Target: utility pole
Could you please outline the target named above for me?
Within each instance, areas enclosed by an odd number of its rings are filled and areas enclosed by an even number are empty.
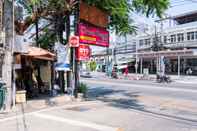
[[[74,95],[77,99],[78,95],[79,87],[79,82],[78,67],[78,62],[76,58],[76,54],[77,48],[73,48],[72,46],[71,50],[72,56],[72,60],[71,58],[72,62],[73,72],[73,77],[74,85],[73,83],[74,87]],[[77,37],[79,33],[78,32],[79,16],[80,8],[79,10],[80,6],[79,8],[80,4],[80,0],[76,0],[77,4],[76,3],[75,18],[75,24],[74,22],[75,26],[74,24],[75,28],[75,34]]]
[[[12,93],[14,93],[12,89],[12,71],[13,57],[13,53],[14,35],[14,0],[4,0],[3,7],[4,5],[3,16],[3,29],[5,32],[5,41],[4,45],[5,51],[5,55],[3,63],[2,72],[3,80],[6,84],[7,89],[6,102],[6,110],[9,110],[11,108],[12,100]]]
[[[139,60],[138,55],[138,44],[139,43],[135,42],[136,46],[136,53],[135,58],[136,56],[135,67],[135,72],[137,76],[138,73],[138,58]]]

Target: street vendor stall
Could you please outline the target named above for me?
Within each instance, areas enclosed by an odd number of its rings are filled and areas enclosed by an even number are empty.
[[[50,91],[52,87],[52,71],[53,73],[51,66],[55,58],[55,55],[52,53],[48,51],[41,48],[35,47],[30,47],[32,46],[28,47],[28,53],[19,54],[15,55],[15,70],[16,74],[15,79],[16,87],[16,91],[20,92],[26,90],[25,91],[25,92],[28,98],[31,98],[39,96],[41,94],[48,94]],[[17,96],[17,92],[16,93]]]

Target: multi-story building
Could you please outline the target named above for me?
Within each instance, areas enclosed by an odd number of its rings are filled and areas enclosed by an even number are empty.
[[[182,75],[186,75],[188,69],[191,69],[192,71],[191,75],[197,75],[197,11],[192,11],[194,12],[190,12],[162,20],[160,20],[160,23],[151,30],[138,33],[138,35],[134,36],[128,36],[126,40],[122,44],[118,44],[119,41],[116,41],[116,45],[111,48],[111,54],[107,54],[106,50],[101,53],[97,53],[93,56],[98,60],[102,57],[103,61],[109,60],[105,57],[109,56],[112,59],[113,63],[118,65],[120,67],[124,67],[125,64],[129,67],[129,71],[135,73],[143,73],[144,68],[149,70],[149,73],[154,74],[162,69],[161,63],[164,63],[165,67],[165,73],[167,74]],[[163,24],[161,23],[167,23],[168,20],[169,25]],[[107,64],[104,61],[103,64]]]
[[[165,64],[165,72],[168,74],[176,74],[180,75],[183,74],[183,75],[187,74],[187,70],[190,69],[192,70],[192,75],[197,75],[197,20],[197,11],[193,11],[195,12],[191,12],[184,14],[180,15],[169,18],[176,22],[176,25],[163,29],[161,28],[159,32],[156,30],[149,34],[140,35],[136,38],[137,40],[137,57],[140,61],[138,65],[141,70],[141,73],[144,68],[148,68],[151,74],[152,73],[156,73],[156,71],[160,70],[160,58],[162,57]],[[153,52],[153,47],[155,47],[156,45],[157,49],[159,47],[163,47],[162,50],[154,51]]]

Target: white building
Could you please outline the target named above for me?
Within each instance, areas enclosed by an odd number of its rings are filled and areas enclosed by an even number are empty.
[[[197,58],[196,54],[197,44],[197,11],[193,11],[195,12],[191,12],[170,18],[166,19],[175,21],[176,25],[167,27],[167,28],[162,29],[162,27],[157,28],[150,33],[148,34],[144,34],[140,35],[136,38],[138,47],[137,49],[138,53],[137,55],[140,60],[142,65],[140,67],[142,71],[144,67],[149,69],[151,73],[156,73],[156,71],[160,70],[158,65],[160,60],[161,55],[165,58],[165,63],[166,67],[165,72],[168,74],[172,74],[185,75],[188,69],[192,69],[192,75],[197,75]],[[158,48],[159,47],[163,47],[163,49],[156,52],[152,49],[156,44]],[[163,22],[162,20],[160,23]]]

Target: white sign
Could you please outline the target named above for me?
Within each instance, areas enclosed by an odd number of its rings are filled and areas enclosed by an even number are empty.
[[[68,45],[65,46],[58,42],[56,43],[55,44],[55,50],[57,54],[57,62],[55,64],[55,70],[60,71],[69,71],[70,69],[70,50]]]

